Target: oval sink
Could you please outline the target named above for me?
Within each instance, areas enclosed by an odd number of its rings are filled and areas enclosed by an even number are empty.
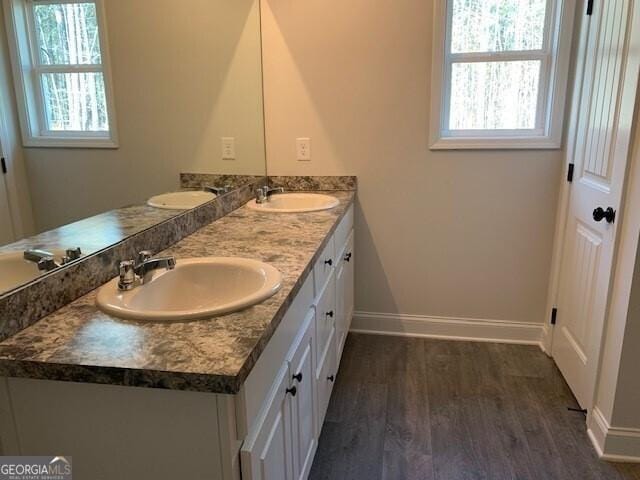
[[[96,300],[97,306],[106,313],[120,318],[151,321],[169,321],[190,320],[211,317],[237,311],[259,303],[274,295],[282,286],[282,274],[271,265],[252,259],[225,257],[210,257],[208,258],[178,259],[173,270],[158,270],[150,281],[129,291],[118,291],[118,278],[109,282],[99,290]]]
[[[48,272],[39,270],[36,263],[23,259],[23,251],[16,252],[4,253],[0,254],[0,292],[6,291],[31,281]],[[48,249],[49,252],[54,254],[54,257],[57,261],[65,255],[65,251],[56,249],[52,250]]]
[[[297,213],[318,211],[331,209],[339,205],[339,200],[332,196],[323,194],[311,193],[285,193],[271,195],[268,200],[263,203],[257,203],[255,199],[246,204],[250,209],[267,212],[284,213]]]
[[[216,195],[210,192],[202,191],[181,191],[162,194],[152,197],[146,202],[149,206],[162,209],[188,210],[203,204],[216,198]]]

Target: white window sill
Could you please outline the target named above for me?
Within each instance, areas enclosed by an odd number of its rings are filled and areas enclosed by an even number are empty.
[[[23,141],[24,147],[45,148],[77,148],[100,149],[117,149],[119,146],[118,142],[114,139],[108,138],[77,138],[73,137],[65,138],[37,137],[31,137]]]
[[[507,138],[501,137],[497,138],[487,137],[478,138],[466,137],[442,137],[431,142],[430,149],[433,150],[503,150],[510,149],[514,150],[527,149],[561,149],[561,141],[550,137],[511,137]]]

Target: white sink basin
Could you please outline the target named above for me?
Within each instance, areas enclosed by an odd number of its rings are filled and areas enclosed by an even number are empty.
[[[153,321],[174,321],[199,319],[234,312],[261,302],[275,294],[282,286],[282,274],[271,265],[256,260],[228,257],[210,257],[208,258],[178,259],[173,270],[157,270],[150,281],[129,291],[118,291],[118,277],[105,285],[99,290],[96,300],[97,306],[105,312],[114,316],[127,319]]]
[[[212,200],[217,196],[211,192],[201,191],[181,191],[162,194],[150,198],[147,202],[149,206],[162,209],[189,210]]]
[[[0,254],[0,292],[12,289],[16,287],[29,282],[37,278],[47,272],[40,271],[36,263],[23,259],[23,251],[18,252],[4,253]],[[58,263],[65,254],[63,250],[47,250],[54,254],[54,258]]]
[[[268,200],[263,203],[257,203],[255,199],[246,204],[250,209],[267,212],[286,213],[297,213],[318,211],[331,209],[339,205],[339,200],[332,196],[323,194],[311,193],[285,193],[271,195]]]

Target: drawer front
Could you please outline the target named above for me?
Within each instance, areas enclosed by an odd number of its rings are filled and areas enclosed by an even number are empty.
[[[332,273],[316,304],[316,338],[317,352],[316,365],[320,366],[320,359],[325,350],[331,332],[334,326],[337,316],[335,296],[335,277]]]
[[[349,235],[354,225],[354,207],[355,206],[351,205],[340,222],[334,234],[335,248],[337,253],[338,252],[342,251],[344,247],[348,240]]]
[[[315,291],[315,299],[319,296],[324,289],[326,283],[334,269],[336,262],[334,241],[332,236],[329,240],[315,264],[313,273],[314,277]]]
[[[316,417],[318,422],[317,429],[317,433],[321,432],[322,427],[331,395],[337,372],[336,361],[336,346],[335,329],[331,329],[328,345],[324,352],[318,374],[316,378],[317,400],[316,402],[318,410]]]

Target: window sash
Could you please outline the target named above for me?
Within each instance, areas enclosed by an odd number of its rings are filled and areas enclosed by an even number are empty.
[[[549,113],[548,99],[551,86],[551,67],[554,57],[554,18],[556,18],[558,4],[558,0],[547,0],[542,47],[538,50],[506,50],[496,51],[452,53],[453,0],[444,0],[446,4],[446,19],[444,33],[444,52],[443,79],[441,96],[442,104],[440,119],[440,136],[453,138],[476,137],[484,138],[489,137],[505,138],[534,137],[544,135]],[[536,106],[536,116],[535,129],[450,129],[452,89],[452,71],[454,63],[493,63],[510,61],[540,61],[540,81]]]
[[[38,51],[38,34],[36,29],[34,8],[36,4],[42,5],[51,4],[72,4],[91,3],[95,4],[98,27],[98,42],[102,58],[104,54],[103,36],[100,7],[95,0],[27,0],[28,4],[26,9],[27,31],[29,46],[29,54],[31,62],[31,73],[35,87],[36,103],[39,130],[38,135],[43,138],[82,139],[107,139],[111,138],[112,125],[110,103],[110,93],[108,87],[103,63],[85,64],[42,64]],[[43,77],[51,73],[55,74],[74,73],[101,73],[104,79],[107,111],[107,130],[53,130],[48,127]]]

